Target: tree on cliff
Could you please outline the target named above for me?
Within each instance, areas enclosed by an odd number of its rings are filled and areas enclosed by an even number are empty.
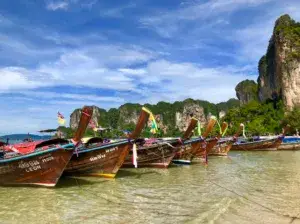
[[[238,108],[230,109],[224,118],[230,125],[230,129],[228,130],[228,134],[234,134],[239,126],[240,122],[245,124],[246,134],[250,136],[258,135],[275,134],[280,134],[282,127],[282,122],[284,115],[283,105],[281,101],[277,104],[278,109],[274,109],[272,102],[265,103],[261,104],[256,101],[251,101],[251,102]]]
[[[252,101],[258,101],[258,86],[256,82],[255,84],[255,81],[246,79],[248,80],[240,81],[242,82],[238,83],[235,89],[237,98],[239,99],[241,105],[247,104],[248,103]]]
[[[290,127],[288,131],[288,133],[292,135],[296,133],[297,130],[300,131],[300,118],[299,120],[300,114],[300,109],[298,106],[291,111],[286,114],[284,119],[283,121],[283,125],[289,125]]]

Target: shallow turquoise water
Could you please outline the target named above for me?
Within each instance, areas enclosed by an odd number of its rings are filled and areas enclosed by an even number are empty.
[[[231,152],[229,158],[210,158],[207,168],[200,163],[196,163],[190,166],[178,167],[174,166],[166,170],[154,169],[127,169],[121,170],[116,179],[112,180],[93,178],[63,178],[58,186],[53,189],[28,187],[0,188],[0,223],[136,223],[285,223],[300,223],[298,219],[293,220],[289,217],[300,217],[300,151],[298,152]]]

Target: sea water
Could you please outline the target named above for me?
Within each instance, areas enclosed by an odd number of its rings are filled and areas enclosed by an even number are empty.
[[[230,152],[229,157],[210,157],[208,166],[204,166],[200,161],[189,166],[172,166],[168,169],[122,169],[114,180],[98,178],[62,178],[57,187],[52,189],[31,187],[0,187],[0,223],[121,223],[232,223],[273,223],[300,223],[300,171],[300,152]]]

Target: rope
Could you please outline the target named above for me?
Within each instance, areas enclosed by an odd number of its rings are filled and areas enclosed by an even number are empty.
[[[164,150],[162,146],[159,148],[162,152],[163,160],[163,164],[165,164],[165,161]]]

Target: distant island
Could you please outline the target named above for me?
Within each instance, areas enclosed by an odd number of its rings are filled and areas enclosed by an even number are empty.
[[[10,142],[11,141],[21,141],[27,138],[31,138],[31,139],[35,140],[50,139],[51,137],[51,135],[42,135],[44,136],[29,134],[30,135],[26,134],[10,134],[12,135],[8,135],[0,136],[0,141],[5,141],[5,143],[8,138]]]

